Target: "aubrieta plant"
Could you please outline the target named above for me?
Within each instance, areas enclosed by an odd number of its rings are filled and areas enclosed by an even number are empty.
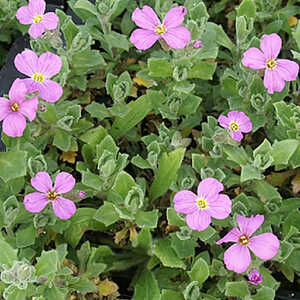
[[[147,300],[217,300],[234,299],[273,300],[282,288],[295,292],[300,281],[300,203],[299,199],[300,135],[300,86],[298,77],[300,54],[300,9],[295,0],[283,1],[244,0],[240,1],[172,0],[70,0],[53,12],[49,12],[44,0],[0,0],[0,42],[10,43],[17,29],[30,38],[30,46],[10,58],[22,78],[16,78],[0,96],[0,115],[5,152],[0,152],[0,248],[4,254],[0,256],[0,295],[6,300],[120,299]],[[67,14],[71,10],[75,16],[74,20]],[[0,44],[1,53],[7,49]]]

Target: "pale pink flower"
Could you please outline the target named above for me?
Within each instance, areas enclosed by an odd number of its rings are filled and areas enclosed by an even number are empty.
[[[259,273],[256,269],[252,269],[249,275],[248,276],[249,282],[254,285],[258,285],[258,284],[262,283],[262,274]]]
[[[198,49],[202,47],[202,41],[201,40],[197,40],[193,43],[193,47],[196,49]]]
[[[160,20],[152,8],[146,5],[142,9],[136,8],[132,15],[132,19],[137,26],[141,27],[141,29],[137,29],[133,31],[131,35],[130,40],[135,46],[137,48],[141,50],[145,50],[149,48],[159,39],[163,38],[169,47],[177,49],[183,49],[190,40],[190,33],[188,29],[183,26],[179,26],[184,22],[184,17],[187,12],[185,7],[181,6],[175,7],[169,10],[161,24]]]
[[[226,219],[231,212],[231,207],[232,203],[230,199],[227,195],[219,193],[224,189],[223,184],[214,178],[207,178],[202,180],[198,186],[197,195],[190,191],[186,190],[181,191],[177,193],[174,198],[174,208],[177,212],[187,214],[186,221],[189,227],[194,230],[202,231],[206,229],[211,222],[211,217],[218,219]]]
[[[252,237],[252,234],[260,227],[264,220],[264,216],[260,215],[252,216],[247,218],[238,214],[237,219],[239,227],[234,228],[220,240],[216,242],[217,245],[228,242],[233,242],[237,243],[227,249],[224,254],[224,259],[227,269],[231,270],[237,273],[245,272],[251,263],[251,255],[249,249],[258,257],[263,260],[268,260],[273,258],[277,253],[279,249],[279,240],[273,233],[265,233]]]
[[[46,101],[51,102],[56,102],[61,96],[63,92],[62,87],[58,83],[54,81],[48,79],[59,73],[62,66],[62,62],[60,57],[50,52],[46,52],[42,54],[38,57],[34,51],[30,50],[25,50],[15,56],[14,64],[18,71],[30,77],[31,78],[21,80],[24,82],[27,88],[28,92],[33,92],[38,91],[40,97]]]
[[[237,111],[232,111],[228,113],[228,117],[224,116],[223,115],[219,116],[218,121],[221,126],[229,130],[230,133],[233,139],[237,141],[241,141],[243,137],[243,133],[247,133],[251,131],[252,129],[252,124],[250,119],[245,113]]]
[[[25,95],[27,94],[27,90],[25,85],[20,79],[16,79],[13,83],[10,89],[9,94],[9,100],[0,96],[0,121],[4,120],[3,121],[3,132],[7,135],[13,137],[18,137],[22,136],[24,131],[26,127],[26,116],[31,122],[35,119],[38,106],[38,100],[36,96],[30,99],[25,100]]]
[[[75,184],[75,178],[71,174],[64,172],[60,172],[56,177],[55,182],[53,187],[52,184],[52,180],[47,172],[38,172],[31,180],[31,184],[35,189],[40,191],[31,193],[25,196],[24,203],[25,209],[33,213],[36,213],[42,211],[48,203],[51,203],[53,209],[56,216],[61,219],[68,219],[73,216],[76,211],[76,207],[74,203],[70,200],[65,198],[60,195],[68,192],[72,190]]]
[[[264,86],[268,89],[268,93],[272,94],[276,91],[281,92],[285,85],[285,81],[291,81],[296,80],[298,75],[299,69],[299,65],[295,62],[290,60],[284,59],[276,59],[281,49],[282,43],[280,36],[275,33],[268,35],[263,35],[260,45],[260,49],[253,47],[249,48],[243,55],[242,64],[247,67],[254,69],[265,69],[264,82]]]
[[[19,8],[16,14],[16,18],[18,19],[21,24],[31,24],[30,28],[28,33],[35,39],[39,37],[43,34],[46,29],[51,30],[56,29],[59,21],[59,19],[55,13],[51,12],[45,14],[46,4],[44,0],[29,0],[28,6],[23,6]]]

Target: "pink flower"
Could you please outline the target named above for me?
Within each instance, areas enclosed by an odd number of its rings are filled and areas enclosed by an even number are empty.
[[[24,130],[26,127],[26,116],[31,122],[35,119],[38,106],[38,101],[37,96],[27,100],[26,101],[25,96],[27,92],[26,86],[23,84],[21,79],[16,79],[13,83],[10,89],[9,94],[9,100],[5,98],[0,97],[0,121],[4,120],[3,121],[3,130],[6,135],[13,137],[19,137],[23,135]]]
[[[259,273],[256,269],[252,269],[249,275],[248,276],[249,282],[252,284],[257,285],[261,283],[262,283],[262,274]]]
[[[202,41],[201,40],[197,40],[193,43],[193,47],[196,49],[198,49],[202,47]]]
[[[237,111],[232,111],[228,113],[228,117],[224,116],[223,115],[219,116],[218,121],[221,126],[227,129],[229,129],[231,135],[233,139],[237,141],[241,141],[243,137],[243,133],[247,133],[251,131],[252,129],[252,124],[250,119],[245,113]]]
[[[60,57],[50,52],[42,53],[39,58],[34,51],[30,50],[24,50],[15,57],[14,64],[18,71],[30,77],[31,78],[26,79],[22,79],[28,89],[28,93],[38,91],[40,97],[46,101],[51,102],[56,102],[61,96],[63,91],[61,86],[56,82],[48,79],[59,73],[62,66],[62,62]]]
[[[135,46],[137,48],[141,50],[145,50],[149,48],[159,39],[163,38],[169,46],[169,47],[177,49],[183,49],[190,40],[190,34],[189,30],[185,27],[181,25],[187,12],[184,6],[175,7],[169,10],[164,19],[162,23],[161,23],[156,14],[151,7],[144,5],[142,9],[136,8],[132,15],[132,19],[136,24],[138,26],[142,28],[134,30],[131,35],[130,40]]]
[[[251,263],[251,257],[249,249],[258,257],[263,260],[268,260],[273,258],[279,250],[279,240],[273,233],[265,233],[252,237],[252,234],[260,227],[264,220],[264,216],[260,215],[252,216],[247,218],[238,214],[237,219],[240,230],[236,227],[234,228],[220,240],[215,243],[219,245],[225,242],[237,242],[224,252],[224,259],[227,269],[240,273],[245,272]]]
[[[77,193],[77,197],[80,198],[84,198],[86,196],[86,192],[81,190]]]
[[[268,35],[263,35],[260,45],[261,52],[258,48],[253,47],[249,48],[243,55],[242,64],[247,67],[254,69],[266,69],[264,79],[264,86],[268,89],[268,93],[272,94],[276,91],[280,92],[284,89],[285,81],[291,81],[296,80],[298,75],[299,67],[297,63],[293,61],[285,59],[276,59],[280,51],[282,44],[281,38],[275,33]]]
[[[51,30],[56,29],[58,24],[59,19],[55,13],[51,12],[44,14],[46,6],[45,1],[41,0],[29,0],[28,6],[23,6],[19,8],[16,14],[16,18],[18,19],[21,24],[31,24],[29,30],[29,34],[35,39],[39,37],[43,34],[46,29]]]
[[[184,190],[177,193],[174,198],[174,207],[176,211],[182,213],[187,214],[186,220],[189,227],[194,230],[202,231],[206,229],[211,222],[211,217],[218,219],[226,219],[231,212],[231,206],[232,204],[230,198],[226,195],[219,193],[224,189],[223,184],[214,178],[207,178],[200,182],[197,192],[197,195],[187,190]]]
[[[68,219],[73,216],[76,211],[76,206],[71,200],[64,198],[60,195],[68,192],[74,188],[75,182],[75,178],[70,174],[65,172],[61,172],[57,175],[55,180],[54,187],[52,185],[52,180],[47,172],[38,172],[31,180],[31,185],[40,192],[34,192],[29,194],[25,196],[24,203],[25,208],[29,211],[33,213],[39,212],[43,210],[48,203],[51,203],[53,209],[56,216],[61,219]]]

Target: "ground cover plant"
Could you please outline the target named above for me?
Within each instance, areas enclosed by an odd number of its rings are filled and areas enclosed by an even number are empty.
[[[30,36],[30,49],[25,49],[14,57],[14,66],[21,76],[10,85],[8,95],[0,94],[0,119],[2,123],[2,139],[6,146],[6,152],[0,152],[0,250],[0,291],[2,298],[10,300],[107,299],[159,300],[275,299],[276,290],[281,286],[296,292],[300,271],[300,108],[299,64],[300,56],[300,24],[295,16],[300,13],[299,0],[244,0],[240,1],[160,0],[69,0],[67,4],[83,24],[78,25],[61,9],[48,13],[44,0],[12,1],[0,0],[1,41],[9,44],[18,30]],[[0,50],[5,53],[7,45]]]

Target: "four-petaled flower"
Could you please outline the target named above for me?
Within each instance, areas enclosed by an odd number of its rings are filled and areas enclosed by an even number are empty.
[[[202,231],[206,229],[211,222],[211,217],[218,219],[226,219],[231,212],[231,206],[232,204],[230,199],[227,195],[219,193],[224,189],[223,184],[214,178],[207,178],[202,180],[198,186],[197,195],[190,191],[186,190],[181,191],[177,193],[174,198],[174,207],[176,211],[182,213],[187,214],[186,220],[189,227],[194,230]]]
[[[227,129],[229,129],[231,135],[233,139],[237,141],[241,141],[243,137],[243,133],[247,133],[251,131],[252,129],[252,124],[250,119],[245,113],[237,111],[232,111],[228,113],[228,117],[224,116],[223,115],[219,116],[218,121],[221,126]]]
[[[52,184],[52,180],[47,172],[38,172],[31,180],[31,185],[40,192],[34,192],[29,194],[25,196],[24,203],[25,208],[29,211],[34,213],[42,211],[48,203],[51,203],[53,209],[56,216],[61,219],[68,219],[73,216],[76,211],[76,206],[71,200],[64,198],[60,195],[68,192],[72,190],[75,184],[75,178],[71,174],[64,172],[60,172],[56,177],[55,182],[53,187]]]
[[[26,126],[26,116],[31,122],[35,119],[38,106],[38,101],[37,96],[27,100],[25,98],[27,91],[26,87],[21,79],[16,79],[13,83],[10,89],[9,94],[9,100],[0,96],[0,121],[4,120],[3,121],[3,132],[7,135],[13,137],[19,137],[23,135],[24,130]]]
[[[290,60],[284,59],[276,59],[281,49],[282,43],[280,36],[275,33],[268,35],[263,35],[260,45],[261,52],[258,48],[253,47],[249,48],[243,55],[242,64],[247,67],[254,69],[265,69],[264,82],[264,86],[268,89],[268,93],[272,94],[276,91],[280,92],[284,89],[285,81],[291,81],[296,80],[298,75],[299,69],[299,65],[295,62]]]
[[[184,6],[175,7],[169,10],[166,15],[162,23],[160,21],[158,17],[152,8],[144,5],[142,9],[136,8],[132,15],[132,19],[136,24],[138,26],[142,28],[134,30],[131,35],[130,40],[135,46],[137,48],[141,50],[145,50],[149,48],[159,39],[163,38],[169,47],[177,49],[183,49],[190,40],[190,33],[188,29],[183,26],[179,26],[184,22],[184,17],[187,12]]]
[[[252,269],[249,275],[248,276],[249,282],[254,285],[258,285],[258,284],[262,283],[262,274],[259,273],[256,269]]]
[[[251,255],[249,249],[258,257],[263,260],[268,260],[273,258],[277,253],[279,249],[279,240],[273,233],[265,233],[252,237],[252,235],[262,224],[265,216],[261,215],[252,216],[247,218],[238,214],[237,219],[239,227],[234,228],[220,240],[215,243],[219,245],[228,242],[233,242],[237,243],[227,249],[224,254],[224,259],[227,269],[231,270],[237,273],[245,272],[251,263]]]
[[[18,19],[21,24],[31,24],[30,28],[28,33],[35,39],[39,37],[43,34],[46,29],[51,30],[56,29],[59,21],[58,17],[55,13],[51,12],[44,14],[46,6],[45,0],[29,0],[28,6],[23,6],[19,8],[16,14],[16,18]]]
[[[42,54],[38,57],[34,51],[30,50],[25,50],[15,56],[14,64],[18,71],[30,77],[31,78],[25,79],[21,79],[25,84],[27,88],[28,92],[33,92],[38,91],[40,97],[46,101],[51,102],[56,102],[61,96],[63,91],[61,86],[57,82],[48,79],[59,73],[62,66],[62,62],[60,57],[50,52],[46,52]]]

